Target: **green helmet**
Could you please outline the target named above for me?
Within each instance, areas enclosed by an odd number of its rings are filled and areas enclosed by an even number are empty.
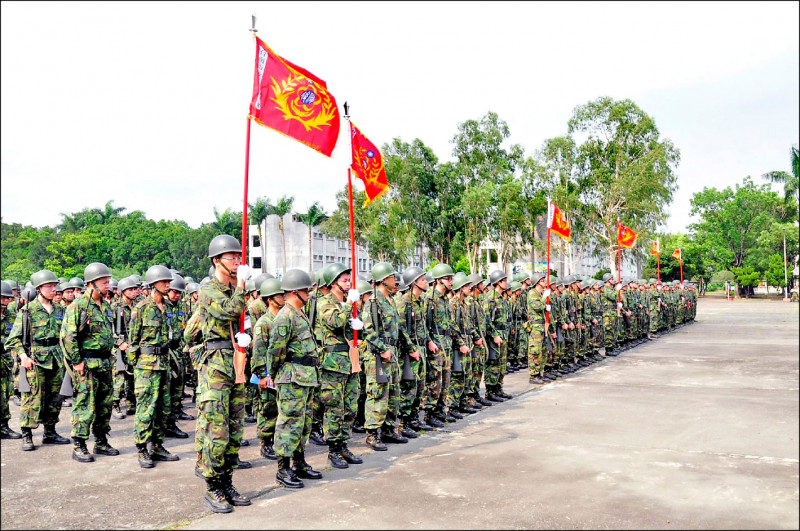
[[[657,279],[655,278],[651,278],[648,280],[648,284],[655,284],[657,283]]]
[[[503,280],[507,278],[507,274],[503,271],[498,269],[490,272],[489,277],[489,284],[494,285]]]
[[[359,273],[356,278],[358,280],[364,281],[368,283],[372,282],[373,281],[372,276],[370,272],[367,272],[363,273]]]
[[[140,276],[136,274],[133,274],[128,277],[132,279],[133,279],[137,285],[141,285],[142,281],[142,280]]]
[[[431,272],[430,271],[426,273],[425,277],[429,284],[433,282],[433,276]]]
[[[407,286],[411,286],[416,280],[425,275],[425,271],[421,268],[417,266],[410,266],[403,272],[402,277],[403,283]]]
[[[531,285],[535,287],[538,283],[540,281],[546,277],[543,273],[534,272],[532,275],[531,280]]]
[[[186,288],[186,292],[191,295],[192,294],[198,291],[200,286],[198,283],[194,282],[188,282]]]
[[[85,289],[85,284],[83,280],[81,278],[77,277],[72,277],[69,281],[69,283],[70,287],[75,288]]]
[[[11,286],[7,281],[1,281],[0,284],[0,296],[7,297],[13,297],[13,294]]]
[[[185,276],[184,279],[188,287],[189,284],[195,282],[192,276]]]
[[[271,297],[277,294],[282,294],[283,290],[281,286],[281,281],[277,279],[273,278],[269,278],[264,280],[261,284],[259,291],[261,297],[266,298]]]
[[[68,289],[72,289],[72,286],[68,283],[70,282],[61,282],[58,287],[58,291],[63,292]]]
[[[31,275],[31,282],[34,287],[38,288],[44,284],[51,283],[58,283],[58,279],[56,275],[51,271],[47,270],[41,270]]]
[[[469,274],[468,278],[473,288],[477,287],[480,284],[484,282],[484,280],[481,276],[481,275],[477,273],[474,273],[470,275]]]
[[[173,276],[169,269],[162,265],[154,265],[149,268],[145,274],[145,283],[152,285],[156,282],[166,280],[171,281],[173,278]]]
[[[258,275],[254,278],[254,279],[256,290],[258,291],[265,280],[270,279],[274,279],[274,276],[268,273],[262,273]]]
[[[119,281],[118,285],[118,289],[121,294],[128,289],[134,289],[138,287],[138,283],[131,277],[126,277]]]
[[[289,292],[301,290],[307,290],[311,288],[313,281],[308,273],[300,269],[290,269],[284,275],[281,282],[281,287],[285,292]]]
[[[27,286],[21,290],[21,295],[26,301],[31,302],[36,296],[36,288],[32,286]]]
[[[17,290],[19,289],[19,285],[17,281],[9,279],[9,280],[4,281],[8,283],[12,290]]]
[[[322,285],[322,272],[324,268],[320,269],[318,269],[312,272],[311,277],[312,275],[313,284],[317,286],[317,287],[321,287]]]
[[[324,286],[331,286],[339,276],[345,273],[348,273],[352,270],[343,264],[338,262],[327,265],[322,272],[322,278]]]
[[[593,288],[598,289],[602,289],[604,286],[604,282],[601,280],[596,280],[594,284]]]
[[[250,293],[256,291],[255,280],[256,279],[248,279],[245,283],[245,293]]]
[[[444,263],[440,263],[433,267],[431,271],[432,277],[435,280],[449,276],[454,276],[454,272],[451,266]]]
[[[368,281],[358,279],[356,282],[356,288],[360,295],[362,295],[373,292],[373,289],[371,285]]]
[[[613,279],[613,275],[609,272],[604,274],[603,273],[602,280],[604,283],[612,280]]]
[[[184,293],[186,289],[186,284],[184,279],[178,274],[173,274],[173,278],[169,286],[169,290],[175,290],[179,292]]]
[[[514,281],[522,283],[526,280],[530,279],[529,275],[526,272],[522,271],[523,272],[518,272],[513,275],[513,281]]]
[[[110,289],[118,289],[118,281],[112,277],[110,280],[109,287],[110,285]]]
[[[86,266],[84,273],[84,282],[91,282],[101,278],[111,277],[112,275],[109,269],[105,264],[98,262],[93,262]]]
[[[387,262],[379,262],[374,265],[371,272],[374,282],[381,282],[387,277],[394,274],[395,270],[392,265]]]
[[[467,284],[469,284],[469,280],[466,274],[462,272],[458,272],[453,276],[452,287],[452,291],[457,291]]]
[[[237,238],[226,234],[221,234],[212,239],[209,245],[208,258],[212,258],[228,252],[233,253],[241,254],[242,250],[241,244]]]

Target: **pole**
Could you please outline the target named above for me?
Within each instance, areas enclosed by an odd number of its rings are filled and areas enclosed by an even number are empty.
[[[354,225],[353,192],[352,184],[351,167],[348,165],[348,189],[350,228],[351,260],[351,277],[353,289],[355,286],[357,268],[356,255],[356,249]],[[346,101],[344,107],[345,113],[344,117],[347,121],[349,127],[349,107]],[[353,347],[357,346],[358,336],[357,331],[353,329]],[[352,309],[352,314],[353,318],[357,318],[357,305],[353,302]],[[352,144],[352,132],[348,131],[351,143]],[[355,370],[356,366],[351,368]],[[351,146],[351,154],[352,152],[352,145]],[[351,365],[353,364],[351,358]]]
[[[786,230],[787,229],[783,228],[783,241],[784,263],[785,289],[785,297],[788,301],[789,298],[788,291],[788,280],[787,263],[786,240],[785,238]]]
[[[656,254],[657,258],[657,280],[659,284],[660,282],[660,246],[659,248],[659,252]]]
[[[683,275],[682,260],[679,262],[680,266],[680,272],[681,282],[681,286],[683,286]]]
[[[547,239],[547,263],[545,275],[546,275],[546,281],[548,292],[550,289],[550,246],[551,240],[550,235],[551,233],[548,222]],[[546,310],[546,315],[545,330],[548,331],[549,329],[549,310]],[[548,308],[550,303],[549,293],[546,299],[546,304]]]
[[[621,247],[619,239],[620,225],[620,221],[619,218],[617,222],[618,250],[618,284],[621,283]],[[618,303],[621,302],[621,290],[617,290],[618,296]],[[619,308],[618,310],[618,316],[619,314]]]

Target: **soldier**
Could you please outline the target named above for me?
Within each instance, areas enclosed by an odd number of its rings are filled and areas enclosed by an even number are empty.
[[[8,403],[13,389],[12,371],[14,363],[11,352],[5,349],[6,340],[12,329],[16,316],[8,307],[14,298],[9,282],[3,281],[0,285],[0,423],[0,439],[19,439],[23,436],[13,430],[7,425],[11,417]]]
[[[426,390],[424,396],[422,407],[425,411],[425,422],[436,428],[442,428],[445,422],[455,422],[461,415],[456,412],[457,417],[447,410],[445,406],[446,393],[450,383],[451,369],[451,357],[452,341],[455,330],[453,325],[452,312],[447,299],[447,294],[451,289],[454,272],[448,264],[441,263],[436,265],[430,273],[434,284],[427,298],[426,324],[430,334],[429,351],[427,358]]]
[[[543,294],[545,290],[545,275],[538,273],[533,273],[531,280],[533,287],[527,295],[526,326],[525,331],[529,334],[527,356],[528,356],[529,382],[535,384],[545,384],[544,375],[545,370],[544,341],[551,339],[545,336],[545,322],[546,300]]]
[[[17,313],[14,326],[6,342],[6,347],[19,358],[21,367],[30,385],[29,392],[21,391],[20,426],[22,430],[22,451],[29,451],[35,449],[32,439],[32,430],[37,428],[40,423],[44,425],[43,444],[69,444],[69,440],[59,435],[55,429],[61,406],[61,399],[59,392],[63,377],[60,348],[58,341],[59,331],[64,318],[64,309],[52,302],[58,282],[55,274],[48,270],[41,270],[31,275],[31,282],[38,293],[35,299],[28,304]]]
[[[152,468],[155,461],[178,461],[178,456],[172,454],[163,447],[163,438],[170,406],[169,388],[170,364],[168,349],[174,333],[168,315],[170,308],[167,298],[172,275],[168,269],[162,265],[154,265],[148,269],[145,276],[146,280],[153,288],[151,295],[146,299],[138,303],[132,311],[129,336],[130,343],[127,352],[129,364],[134,368],[136,407],[134,426],[134,440],[138,453],[138,461],[141,468]],[[152,450],[148,451],[148,441],[152,446]]]
[[[114,337],[113,332],[113,311],[104,298],[109,286],[111,274],[107,266],[97,261],[86,266],[83,277],[89,285],[85,296],[81,297],[67,307],[60,333],[67,365],[70,369],[74,392],[72,411],[72,436],[74,443],[72,458],[80,462],[91,462],[95,460],[86,447],[90,429],[95,436],[94,454],[113,456],[120,453],[108,444],[112,400],[112,374]]]
[[[72,285],[68,282],[63,282],[58,285],[62,291],[62,299],[61,303],[63,304],[65,308],[75,300],[74,289]]]
[[[477,272],[468,276],[472,292],[465,299],[465,305],[478,338],[474,343],[472,362],[472,374],[467,383],[468,396],[472,401],[468,402],[470,406],[477,409],[481,406],[486,407],[494,404],[480,395],[480,385],[484,375],[487,353],[485,341],[486,333],[486,317],[480,299],[482,295],[482,285],[485,281]]]
[[[183,411],[182,401],[184,393],[184,364],[183,333],[188,319],[180,302],[186,287],[184,279],[176,272],[170,271],[172,275],[167,296],[167,316],[172,335],[168,340],[168,364],[169,380],[168,393],[169,411],[164,432],[165,436],[177,438],[189,438],[188,434],[182,431],[177,425],[177,420],[195,420],[194,416],[188,414]]]
[[[195,343],[203,342],[197,361],[198,373],[198,415],[194,448],[199,449],[196,470],[205,479],[207,489],[203,502],[213,512],[228,513],[233,510],[232,506],[249,506],[252,501],[238,493],[232,483],[233,470],[237,463],[243,432],[245,385],[244,367],[246,356],[241,350],[249,345],[250,336],[240,332],[239,321],[245,309],[244,290],[250,271],[248,266],[241,264],[241,243],[230,235],[218,235],[209,242],[209,256],[215,274],[200,290],[194,318],[200,325],[199,335],[188,323],[183,337],[190,349]]]
[[[84,280],[78,277],[74,277],[69,280],[69,284],[73,289],[72,291],[73,299],[77,299],[81,297],[83,293],[86,289],[85,282],[88,282],[88,280],[84,281]]]
[[[360,392],[359,380],[360,364],[353,365],[351,360],[359,358],[358,346],[354,344],[352,338],[353,330],[363,330],[363,322],[352,316],[352,305],[360,299],[357,290],[351,289],[351,269],[340,263],[333,263],[323,271],[323,282],[330,287],[330,292],[319,299],[317,303],[317,318],[315,334],[321,347],[320,374],[320,399],[324,409],[324,436],[329,448],[328,458],[336,469],[348,468],[350,464],[362,464],[362,459],[354,455],[347,447],[351,428],[357,412],[357,403]]]
[[[448,409],[451,413],[455,411],[466,414],[476,413],[478,410],[468,406],[465,393],[466,383],[466,375],[472,372],[470,355],[476,341],[481,338],[477,336],[477,331],[471,322],[470,315],[465,303],[465,299],[471,289],[471,285],[466,274],[460,272],[453,276],[452,289],[454,296],[451,302],[453,318],[453,327],[455,331],[453,338],[453,364],[451,370],[451,384],[448,389],[446,400]]]
[[[129,364],[127,354],[128,344],[128,333],[130,329],[130,321],[135,299],[138,293],[138,287],[132,278],[127,277],[118,282],[120,296],[112,307],[114,314],[115,346],[119,351],[122,362],[119,366],[115,365],[113,380],[112,417],[123,420],[128,415],[135,415],[135,401],[133,368]],[[127,409],[125,413],[121,412],[120,405],[124,397]]]
[[[317,335],[317,327],[316,323],[318,314],[317,307],[318,300],[327,295],[330,291],[330,287],[325,281],[325,273],[334,264],[330,264],[315,272],[310,298],[304,309],[309,318],[318,344],[321,342],[321,338]],[[312,390],[311,400],[312,404],[312,425],[309,439],[313,444],[321,446],[327,445],[323,433],[324,405],[321,400],[320,395],[320,387],[314,387]]]
[[[285,293],[286,303],[276,316],[272,325],[266,357],[272,362],[268,373],[273,375],[277,390],[278,417],[276,424],[274,449],[278,457],[278,468],[276,479],[287,488],[301,488],[305,486],[300,478],[321,479],[323,474],[314,470],[305,460],[304,447],[310,433],[312,411],[311,390],[319,385],[318,372],[319,358],[310,320],[302,309],[309,299],[312,280],[308,273],[299,269],[289,269],[282,278],[281,287]],[[290,468],[290,458],[294,461]]]
[[[489,283],[493,289],[484,295],[483,307],[487,318],[486,340],[488,344],[488,356],[485,373],[486,398],[491,401],[502,402],[513,397],[502,390],[503,376],[503,369],[506,363],[506,352],[508,336],[508,326],[510,319],[510,311],[503,294],[508,288],[507,274],[501,270],[493,270],[489,276]]]
[[[380,262],[373,266],[372,275],[377,287],[365,310],[365,338],[369,347],[365,365],[367,392],[367,399],[365,405],[365,426],[368,435],[365,442],[375,450],[383,451],[387,448],[381,442],[398,443],[407,443],[409,439],[402,435],[402,422],[399,417],[400,397],[398,354],[406,349],[414,360],[420,360],[420,353],[416,351],[405,329],[401,327],[400,318],[395,304],[391,296],[396,287],[395,269],[388,263]]]
[[[258,380],[254,403],[257,420],[257,431],[260,441],[260,454],[267,459],[277,460],[277,455],[274,450],[274,443],[275,427],[278,413],[277,406],[277,397],[273,377],[267,372],[272,363],[267,357],[272,325],[278,313],[285,303],[285,296],[279,280],[270,277],[262,282],[259,292],[268,310],[259,318],[254,327],[254,336],[251,363],[251,372]]]
[[[605,341],[606,355],[611,356],[617,356],[619,353],[619,348],[617,331],[618,327],[617,322],[621,318],[618,311],[622,306],[618,299],[618,292],[621,287],[615,288],[612,273],[604,273],[603,278],[605,285],[602,294],[604,309],[603,317]]]

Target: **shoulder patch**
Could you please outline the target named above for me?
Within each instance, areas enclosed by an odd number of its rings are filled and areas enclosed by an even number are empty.
[[[279,325],[277,328],[277,332],[279,336],[283,337],[287,337],[288,335],[289,329],[288,325]]]

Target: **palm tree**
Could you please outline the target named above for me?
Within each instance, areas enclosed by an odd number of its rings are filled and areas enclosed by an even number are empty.
[[[800,172],[800,162],[798,159],[798,148],[794,145],[791,149],[791,166],[792,172],[791,174],[784,171],[772,171],[762,175],[763,178],[773,183],[784,184],[784,202],[787,204],[790,198],[795,197],[798,199],[798,221],[800,224],[800,187],[798,183]]]
[[[312,271],[312,229],[320,223],[327,217],[320,203],[318,201],[310,206],[307,213],[298,215],[301,221],[305,223],[308,227],[309,233],[308,232],[309,250],[309,272]]]
[[[269,199],[265,197],[260,197],[256,199],[255,203],[248,204],[249,210],[249,216],[254,224],[256,224],[258,232],[262,259],[261,262],[261,271],[266,273],[266,242],[263,237],[262,230],[262,225],[266,219],[273,211],[274,207]]]
[[[277,202],[273,210],[273,213],[279,216],[279,229],[281,233],[283,261],[283,269],[282,273],[285,274],[286,270],[286,252],[284,226],[284,216],[291,212],[293,204],[294,198],[286,195],[283,195]]]
[[[239,216],[229,208],[225,209],[225,211],[221,213],[214,206],[213,213],[214,211],[215,220],[212,224],[218,234],[228,234],[236,237],[237,234],[241,234],[241,217]]]
[[[126,210],[125,206],[116,208],[112,206],[114,201],[110,199],[105,205],[104,210],[98,210],[98,214],[101,224],[107,223],[110,219],[118,217],[122,212]]]

